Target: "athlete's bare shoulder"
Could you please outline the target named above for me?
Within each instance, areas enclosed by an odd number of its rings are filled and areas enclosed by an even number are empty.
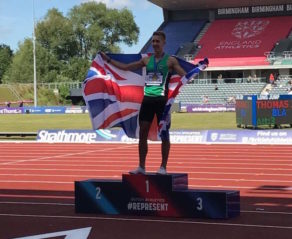
[[[173,66],[174,64],[178,64],[178,62],[176,58],[172,56],[169,56],[168,61],[169,64]]]
[[[184,69],[180,66],[179,62],[175,57],[171,56],[170,56],[168,60],[168,63],[167,63],[170,70],[177,72],[177,74],[179,74],[181,76],[185,75],[186,73]]]

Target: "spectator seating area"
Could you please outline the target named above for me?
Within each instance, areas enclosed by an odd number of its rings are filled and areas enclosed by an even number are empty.
[[[292,53],[292,39],[286,38],[285,39],[281,39],[278,43],[276,43],[275,49],[274,47],[273,51],[275,55],[275,57],[281,57],[283,56],[283,52],[286,52],[291,51]]]
[[[292,48],[290,51],[286,51],[280,52],[277,54],[273,51],[274,52],[268,52],[264,54],[267,56],[267,60],[271,63],[269,64],[278,65],[292,65]]]
[[[215,20],[211,25],[200,41],[199,44],[201,48],[194,61],[200,60],[207,56],[210,61],[210,66],[245,66],[268,65],[270,64],[265,57],[265,52],[270,52],[279,41],[288,37],[292,26],[292,16],[283,16],[279,17],[254,18],[246,19]],[[290,44],[285,41],[285,45]]]
[[[261,82],[259,83],[232,83],[210,84],[188,84],[184,86],[179,94],[176,99],[177,102],[186,103],[196,103],[200,104],[204,103],[215,104],[223,104],[228,103],[228,100],[232,97],[236,98],[236,97],[244,95],[250,95],[255,94],[260,95],[261,91],[265,88],[266,84]],[[215,88],[217,85],[218,89],[216,91]]]
[[[161,30],[165,32],[167,38],[167,42],[165,47],[165,51],[169,54],[171,55],[175,55],[178,51],[182,45],[192,42],[194,40],[201,30],[206,22],[207,21],[198,21],[192,20],[194,21],[172,21],[164,23],[160,29],[158,30]],[[142,53],[146,53],[153,52],[153,48],[152,47],[151,42],[148,42],[148,46],[146,46],[145,50],[142,50]]]
[[[292,86],[292,76],[288,77],[280,77],[279,80],[276,81],[275,84],[271,85],[270,90],[270,94],[272,95],[276,95],[287,94],[290,90]]]
[[[292,16],[280,16],[278,17],[248,18],[242,19],[220,19],[210,23],[204,20],[174,21],[164,22],[158,30],[165,31],[167,38],[167,42],[165,47],[165,51],[172,55],[178,55],[182,58],[191,53],[192,55],[197,54],[193,60],[196,62],[206,57],[210,60],[210,67],[239,66],[258,66],[274,64],[284,64],[282,65],[292,64],[292,57],[286,57],[290,54],[282,55],[286,52],[291,52],[292,42]],[[146,53],[153,52],[150,39],[140,53]],[[276,57],[281,55],[284,57],[279,61],[275,61]],[[266,54],[272,52],[271,59]],[[204,31],[201,31],[207,26]]]

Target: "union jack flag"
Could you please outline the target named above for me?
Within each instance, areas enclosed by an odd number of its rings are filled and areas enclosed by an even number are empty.
[[[102,129],[116,127],[122,127],[128,137],[133,138],[138,138],[139,134],[139,119],[138,119],[140,107],[144,96],[144,83],[146,72],[146,67],[136,71],[123,71],[104,61],[98,53],[95,59],[94,59],[83,83],[83,96],[89,111],[93,129]],[[206,59],[197,66],[177,58],[184,71],[189,72],[186,76],[182,77],[176,74],[172,75],[169,82],[168,101],[165,108],[163,117],[158,125],[156,117],[153,121],[148,137],[151,140],[159,140],[168,130],[170,123],[170,109],[175,97],[179,92],[180,88],[191,78],[205,68],[208,63]],[[115,60],[125,63],[128,63],[139,60],[148,55],[138,54],[111,54],[110,57]]]

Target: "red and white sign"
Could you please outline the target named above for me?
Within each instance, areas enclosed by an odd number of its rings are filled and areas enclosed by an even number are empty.
[[[272,50],[279,40],[287,37],[292,27],[292,16],[286,16],[284,17],[242,19],[222,20],[216,20],[210,27],[199,43],[201,49],[197,56],[195,61],[201,60],[205,57],[208,57],[210,62],[209,66],[229,66],[252,65],[265,65],[269,64],[266,60],[264,53]]]

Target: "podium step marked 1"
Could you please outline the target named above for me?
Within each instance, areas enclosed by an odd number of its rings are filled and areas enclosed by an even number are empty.
[[[122,175],[122,180],[101,180],[93,179],[75,182],[75,209],[76,213],[90,213],[108,215],[124,215],[147,216],[175,217],[186,218],[209,218],[226,219],[240,215],[240,195],[238,190],[216,190],[188,189],[188,175],[175,173],[165,175],[151,174],[141,175],[143,174],[134,175],[126,174]]]

